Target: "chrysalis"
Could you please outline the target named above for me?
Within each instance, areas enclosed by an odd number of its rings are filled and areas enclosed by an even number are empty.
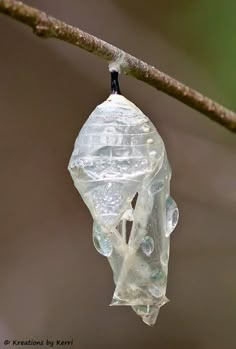
[[[143,320],[147,324],[151,326],[155,323],[160,307],[167,302],[166,293],[169,253],[169,237],[178,222],[178,209],[174,200],[170,195],[170,185],[171,171],[163,141],[151,121],[142,112],[139,108],[120,94],[117,71],[112,71],[111,75],[112,81],[112,93],[106,101],[96,107],[82,128],[76,140],[68,168],[76,187],[90,211],[94,221],[93,228],[93,238],[94,246],[100,254],[107,257],[113,272],[115,287],[111,305],[129,305]],[[127,235],[128,221],[132,226],[129,239]],[[135,208],[132,200],[137,197]]]

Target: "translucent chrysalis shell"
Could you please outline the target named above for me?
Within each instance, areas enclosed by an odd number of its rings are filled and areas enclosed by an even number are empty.
[[[167,302],[166,293],[169,253],[169,237],[178,222],[178,209],[175,202],[170,195],[170,185],[171,171],[167,158],[163,141],[149,118],[143,114],[141,110],[123,96],[118,94],[112,94],[105,102],[96,107],[82,128],[76,140],[73,152],[68,167],[76,187],[90,211],[94,220],[93,231],[93,241],[98,252],[107,257],[113,272],[114,281],[116,285],[112,300],[111,305],[130,305],[136,313],[142,317],[143,321],[149,325],[154,325],[161,306]],[[127,235],[128,220],[132,226],[128,239]],[[135,208],[132,202],[135,196],[137,198]]]

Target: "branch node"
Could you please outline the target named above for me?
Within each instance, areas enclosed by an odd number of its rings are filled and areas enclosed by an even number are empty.
[[[50,29],[47,25],[41,24],[37,24],[33,29],[33,33],[40,37],[45,38],[47,38],[51,36]]]

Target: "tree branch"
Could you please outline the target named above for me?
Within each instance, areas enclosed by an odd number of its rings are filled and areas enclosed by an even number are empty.
[[[207,116],[212,120],[224,126],[236,134],[236,115],[235,113],[203,95],[197,91],[192,89],[155,68],[112,45],[75,27],[69,25],[21,2],[13,0],[0,0],[0,12],[1,12],[31,27],[36,35],[46,38],[57,38],[86,50],[110,62],[117,62],[123,72],[140,80],[171,96]]]

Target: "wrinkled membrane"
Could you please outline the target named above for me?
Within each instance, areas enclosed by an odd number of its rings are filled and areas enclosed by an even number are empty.
[[[170,235],[178,221],[178,209],[174,200],[170,195],[170,188],[171,170],[163,142],[155,127],[149,119],[140,109],[121,95],[112,94],[105,102],[97,106],[83,126],[76,140],[68,168],[76,187],[90,211],[94,221],[93,228],[93,240],[96,250],[108,259],[112,270],[115,287],[111,305],[128,305],[150,326],[154,325],[158,315],[160,307],[168,301],[166,293],[169,253],[169,243]],[[133,200],[137,195],[137,199],[134,207]],[[128,221],[132,226],[129,233]]]

